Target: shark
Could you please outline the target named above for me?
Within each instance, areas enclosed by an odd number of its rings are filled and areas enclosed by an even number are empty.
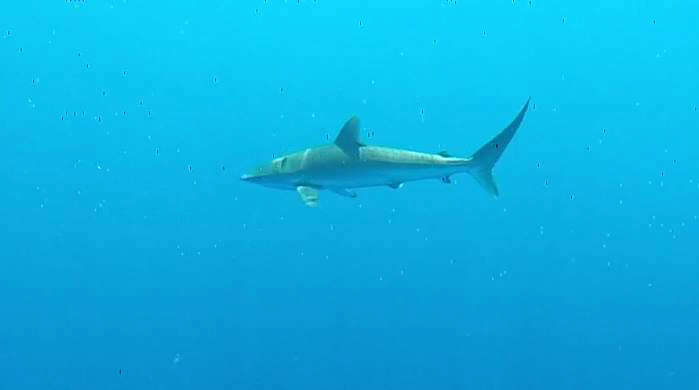
[[[452,183],[452,176],[461,173],[469,173],[483,189],[496,198],[500,194],[493,175],[493,168],[518,130],[526,114],[531,99],[528,99],[515,118],[501,131],[469,157],[455,157],[445,151],[437,153],[428,153],[382,146],[366,145],[360,138],[360,120],[355,115],[345,122],[333,143],[309,148],[276,158],[259,166],[249,173],[242,175],[241,180],[271,188],[296,191],[305,205],[313,208],[319,205],[319,191],[328,191],[349,198],[356,198],[357,194],[354,190],[360,188],[385,186],[395,189],[401,188],[405,183],[421,180],[437,179],[444,183]]]

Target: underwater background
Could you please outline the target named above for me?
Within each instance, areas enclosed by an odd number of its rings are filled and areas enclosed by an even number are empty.
[[[699,389],[699,311],[699,215],[698,6],[690,1],[313,1],[28,1],[3,3],[0,26],[0,389]],[[437,180],[409,183],[397,191],[387,187],[359,190],[356,200],[321,191],[319,208],[306,208],[294,192],[273,190],[239,181],[241,175],[260,162],[333,139],[350,115],[362,118],[362,135],[366,143],[467,157],[510,122],[530,95],[533,99],[525,121],[495,169],[501,197],[493,199],[468,175],[455,176],[451,186]]]

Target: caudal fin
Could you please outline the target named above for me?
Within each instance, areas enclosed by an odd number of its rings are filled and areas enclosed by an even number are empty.
[[[529,98],[514,120],[502,131],[472,155],[472,161],[473,167],[469,172],[483,188],[494,196],[498,196],[498,189],[493,177],[492,170],[495,164],[500,157],[520,126],[527,111],[530,100]]]

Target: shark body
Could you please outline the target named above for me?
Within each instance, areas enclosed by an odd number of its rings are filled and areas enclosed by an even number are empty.
[[[241,177],[245,181],[277,189],[296,190],[306,206],[315,207],[318,203],[318,191],[328,190],[343,196],[354,198],[358,195],[352,189],[368,187],[387,186],[395,189],[400,187],[406,182],[429,179],[439,179],[445,183],[451,183],[451,176],[458,173],[470,173],[483,188],[494,196],[498,196],[498,190],[492,175],[492,169],[518,129],[526,113],[529,103],[529,99],[514,120],[503,130],[470,157],[454,157],[445,152],[435,154],[378,146],[365,145],[359,139],[359,120],[356,116],[348,120],[340,131],[334,143],[307,149],[277,158],[260,166],[252,172]]]

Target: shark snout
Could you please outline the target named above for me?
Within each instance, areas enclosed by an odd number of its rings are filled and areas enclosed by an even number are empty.
[[[257,184],[262,184],[265,180],[266,176],[262,175],[248,174],[244,174],[240,176],[240,180],[246,182]]]

